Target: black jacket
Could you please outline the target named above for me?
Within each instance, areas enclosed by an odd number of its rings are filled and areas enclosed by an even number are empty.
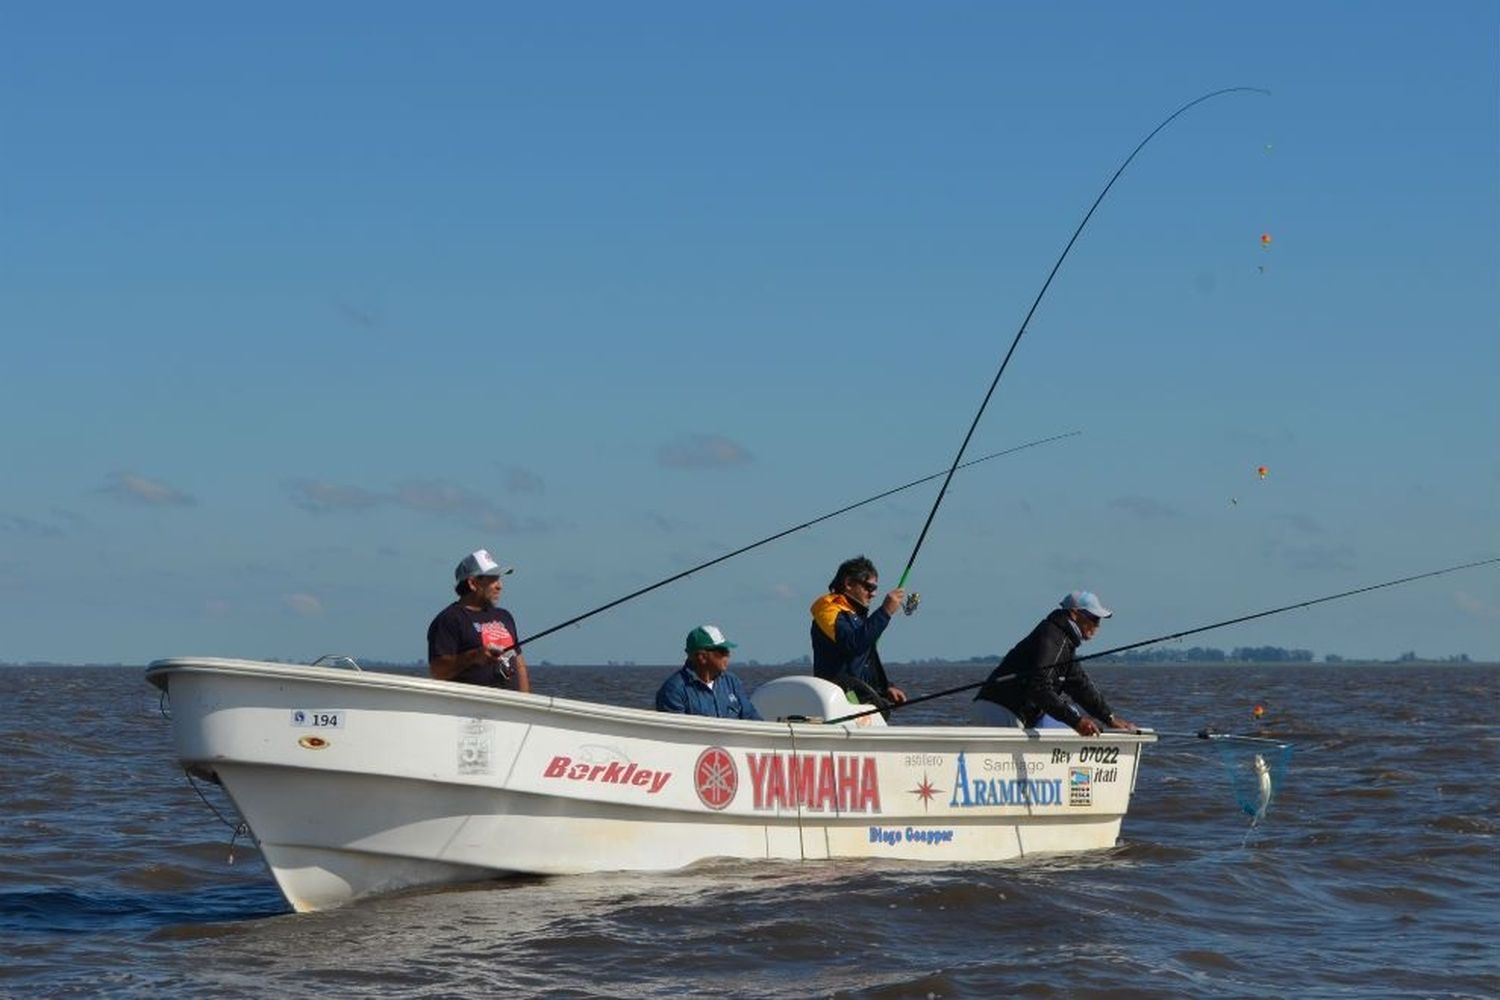
[[[1033,727],[1044,714],[1075,727],[1083,717],[1070,699],[1100,721],[1107,722],[1114,713],[1079,664],[1072,661],[1080,641],[1064,609],[1056,609],[1010,650],[984,683],[976,697],[997,703],[1013,712],[1027,729]]]

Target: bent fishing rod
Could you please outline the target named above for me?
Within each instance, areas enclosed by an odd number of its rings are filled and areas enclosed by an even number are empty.
[[[1028,326],[1061,266],[1100,204],[1124,171],[1145,146],[1171,122],[1195,106],[1219,96],[1234,93],[1251,93],[1269,96],[1270,91],[1249,87],[1230,87],[1205,94],[1181,106],[1147,134],[1119,166],[1093,202],[1057,259],[1019,327],[963,439],[917,539],[896,588],[904,588],[909,574],[946,493],[949,484],[1002,377]]]
[[[1316,605],[1460,571],[1500,563],[1500,557],[1493,557],[1400,578],[1254,613],[1239,616],[1214,623],[1164,635],[1061,661],[1057,666],[1079,663],[1151,645]],[[835,724],[855,720],[878,712],[895,710],[949,695],[977,689],[990,682],[987,678],[980,681],[913,698],[881,708],[877,707],[826,721],[825,724]],[[1011,680],[1021,675],[1019,671],[993,678],[997,682]],[[1198,738],[1213,738],[1200,733]]]
[[[521,647],[631,600],[684,578],[702,570],[832,518],[938,478],[945,473],[938,472],[888,490],[773,534],[625,595],[554,626],[545,629],[520,641],[516,646]],[[1000,457],[1049,443],[1080,435],[1082,431],[1074,430],[988,454],[959,466],[965,468]],[[946,474],[951,478],[954,470],[949,469]]]

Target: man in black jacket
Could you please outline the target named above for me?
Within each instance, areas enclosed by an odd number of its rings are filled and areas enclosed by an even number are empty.
[[[973,720],[979,725],[1035,727],[1047,715],[1087,737],[1099,734],[1101,722],[1112,729],[1135,730],[1134,724],[1116,715],[1079,664],[1073,661],[1079,644],[1094,637],[1102,620],[1113,615],[1091,591],[1076,591],[1065,596],[1058,609],[1053,611],[1007,654],[981,688],[974,701]]]

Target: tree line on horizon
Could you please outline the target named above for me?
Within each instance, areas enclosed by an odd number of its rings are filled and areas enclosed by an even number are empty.
[[[1265,645],[1235,647],[1228,651],[1213,647],[1160,648],[1135,650],[1097,657],[1092,662],[1107,663],[1312,663],[1319,659],[1312,650]],[[1333,664],[1349,662],[1392,663],[1435,663],[1464,664],[1474,662],[1466,652],[1444,657],[1427,657],[1418,655],[1415,651],[1407,651],[1392,659],[1347,658],[1337,654],[1325,654],[1321,662]],[[932,658],[904,661],[912,665],[979,664],[997,664],[1003,657],[997,653],[986,656],[975,656],[959,660]],[[810,666],[810,657],[805,656],[784,665],[791,666]],[[752,665],[761,665],[752,660],[747,662]]]
[[[1098,657],[1092,662],[1126,664],[1177,663],[1313,663],[1318,659],[1312,650],[1267,645],[1251,647],[1235,647],[1227,652],[1215,647],[1162,648],[1135,650]],[[1406,651],[1392,659],[1347,658],[1337,654],[1326,654],[1320,659],[1325,663],[1394,663],[1467,664],[1475,662],[1466,652],[1443,657],[1424,657],[1413,651]],[[996,664],[1003,658],[998,653],[958,659],[928,658],[902,661],[904,665],[924,666],[931,665]],[[419,673],[426,671],[426,661],[394,661],[361,658],[357,662],[367,668]],[[54,661],[0,661],[0,667],[106,666],[117,667],[139,665],[116,662],[71,664]],[[804,655],[795,659],[778,663],[749,659],[735,662],[735,666],[811,668],[811,657]],[[598,666],[659,666],[652,664],[613,660]],[[266,656],[263,662],[284,663],[303,662]],[[541,660],[535,666],[543,667],[560,665],[548,660]]]

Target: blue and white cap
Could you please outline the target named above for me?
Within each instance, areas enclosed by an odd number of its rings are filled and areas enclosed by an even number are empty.
[[[1074,591],[1065,596],[1060,603],[1060,607],[1070,610],[1077,609],[1101,619],[1111,617],[1113,612],[1103,606],[1095,594],[1089,591]]]

